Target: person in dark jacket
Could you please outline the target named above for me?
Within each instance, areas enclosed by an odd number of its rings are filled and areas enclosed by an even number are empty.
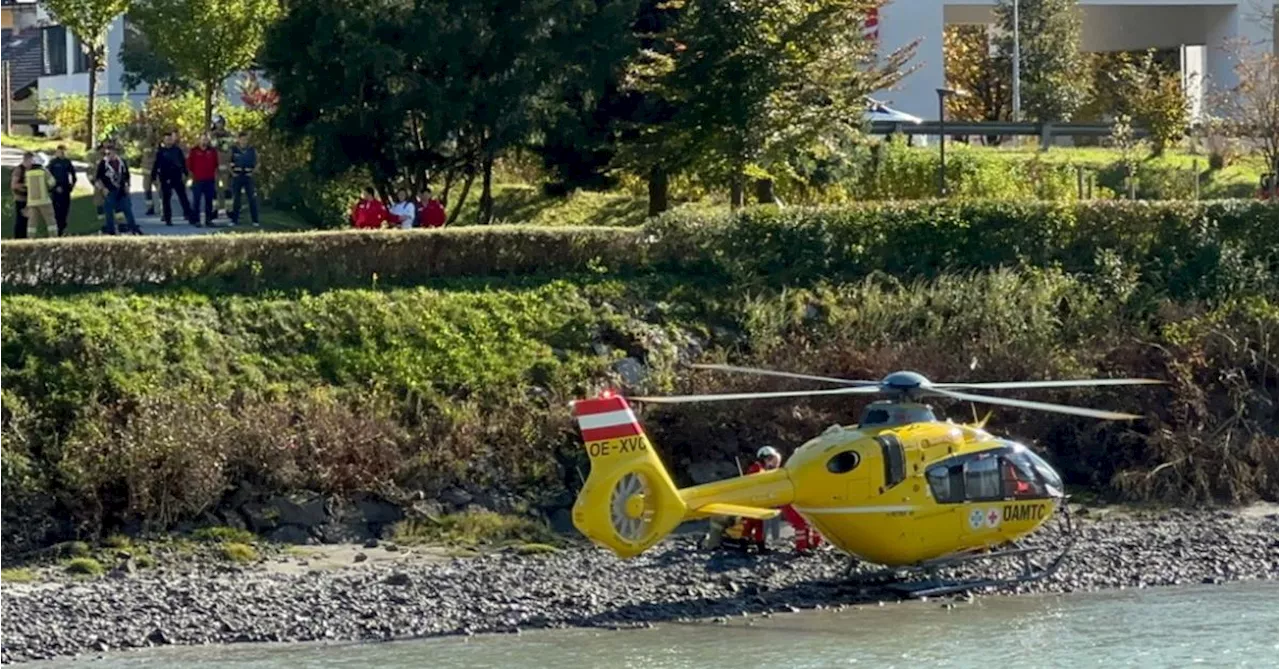
[[[172,195],[176,194],[182,207],[183,215],[188,222],[198,226],[199,224],[193,213],[186,191],[185,181],[188,173],[185,155],[177,143],[177,134],[171,131],[164,134],[164,145],[157,151],[151,171],[152,180],[159,183],[162,202],[162,219],[166,225],[173,226],[170,200]]]
[[[46,169],[52,178],[53,184],[51,196],[58,236],[64,236],[67,227],[71,196],[74,189],[77,177],[73,163],[66,156],[66,145],[58,145],[54,159],[48,165]]]
[[[104,188],[104,206],[105,224],[102,232],[109,235],[116,235],[115,212],[119,211],[124,214],[126,230],[138,235],[143,233],[133,216],[130,191],[130,177],[127,165],[122,157],[118,155],[115,144],[108,144],[105,148],[105,157],[97,164],[95,172],[95,181]]]
[[[216,185],[218,166],[218,155],[209,135],[205,134],[201,139],[201,143],[189,152],[187,163],[192,179],[192,203],[194,215],[198,217],[202,201],[204,202],[205,225],[209,227],[219,227],[214,221],[215,212],[214,201],[216,194]]]
[[[257,164],[257,156],[255,147],[249,145],[248,133],[242,132],[238,135],[236,144],[231,150],[231,190],[233,194],[233,202],[231,216],[233,225],[240,225],[241,197],[242,191],[247,198],[253,226],[258,228],[259,224],[258,202],[256,195],[254,176]]]

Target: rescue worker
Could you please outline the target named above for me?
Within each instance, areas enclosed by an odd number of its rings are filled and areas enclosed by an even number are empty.
[[[232,199],[232,152],[237,139],[227,130],[225,117],[218,115],[214,120],[210,133],[212,145],[216,150],[218,159],[216,177],[217,205],[213,212],[215,220],[222,212],[231,217],[231,210],[228,205]]]
[[[28,221],[26,213],[27,199],[26,172],[31,169],[34,163],[34,153],[28,151],[23,154],[20,164],[14,168],[11,174],[10,190],[15,210],[15,225],[14,238],[19,239],[24,239],[28,237]]]
[[[384,223],[396,222],[381,200],[376,197],[375,190],[371,187],[365,187],[362,192],[362,198],[355,204],[350,217],[354,227],[358,229],[378,229],[383,227]]]
[[[241,132],[238,137],[236,146],[232,149],[231,158],[233,201],[233,206],[230,217],[234,225],[240,225],[241,203],[242,192],[247,198],[253,227],[259,227],[258,201],[256,194],[254,175],[257,165],[257,156],[256,149],[250,145],[247,133]]]
[[[29,162],[25,155],[23,163],[26,168],[24,175],[24,179],[26,207],[25,213],[28,223],[35,222],[37,237],[49,237],[50,224],[56,224],[51,193],[52,193],[53,179],[45,169],[43,164],[31,158]]]
[[[775,469],[781,465],[781,455],[773,446],[764,446],[757,451],[757,459],[748,468],[745,474],[750,475]],[[764,521],[757,519],[746,518],[743,522],[744,526],[744,539],[755,544],[761,552],[767,550],[764,533]]]

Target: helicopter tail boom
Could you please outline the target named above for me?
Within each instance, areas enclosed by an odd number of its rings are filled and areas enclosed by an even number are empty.
[[[573,507],[573,521],[578,530],[593,541],[610,549],[621,557],[633,557],[659,541],[683,521],[689,509],[642,429],[631,408],[621,396],[607,396],[573,403],[573,412],[591,462],[591,470]]]

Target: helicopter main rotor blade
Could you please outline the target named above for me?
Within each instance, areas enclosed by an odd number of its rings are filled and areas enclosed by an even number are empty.
[[[930,394],[978,403],[1001,405],[1109,420],[1132,420],[1141,419],[1138,415],[1057,404],[962,393],[934,387],[927,390]]]
[[[771,370],[759,368],[754,368],[717,364],[694,364],[690,366],[697,369],[751,374],[803,380],[818,381],[853,386],[879,386],[879,381],[854,380]]]
[[[626,397],[627,401],[655,404],[674,404],[721,401],[739,401],[748,400],[837,395],[860,394],[870,394],[879,392],[879,388],[875,386],[856,387],[821,390],[765,392],[668,396]]]
[[[1162,380],[1138,378],[1125,378],[1121,379],[1096,379],[1062,380],[1000,382],[950,383],[934,383],[930,387],[945,389],[1015,389],[1060,388],[1110,386],[1141,385],[1149,385],[1166,384]]]

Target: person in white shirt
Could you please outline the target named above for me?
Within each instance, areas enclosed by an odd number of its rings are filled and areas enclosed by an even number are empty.
[[[396,202],[391,207],[389,211],[392,216],[397,220],[398,226],[402,229],[412,229],[414,225],[414,220],[416,212],[416,205],[409,197],[406,189],[400,189],[396,191]]]

